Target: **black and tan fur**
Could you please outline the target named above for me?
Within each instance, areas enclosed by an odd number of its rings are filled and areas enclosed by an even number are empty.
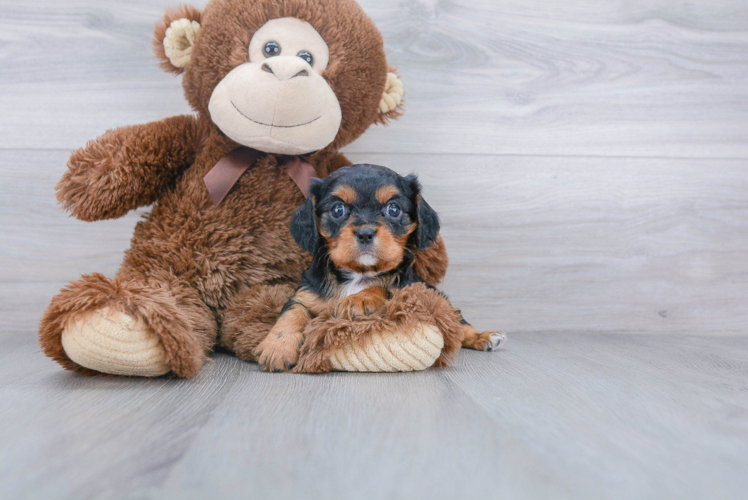
[[[298,244],[313,255],[312,262],[303,275],[301,286],[283,308],[280,318],[267,337],[257,348],[256,354],[261,366],[269,370],[288,370],[297,363],[304,338],[304,329],[309,321],[327,310],[336,317],[350,320],[363,315],[368,316],[381,309],[392,296],[393,292],[424,281],[416,272],[414,264],[416,252],[431,247],[437,241],[440,225],[438,215],[421,196],[421,186],[415,174],[403,177],[388,168],[370,165],[356,165],[340,169],[323,180],[315,179],[312,184],[309,198],[292,218],[291,232]],[[492,351],[504,337],[494,332],[479,332],[465,321],[457,311],[461,321],[460,336],[463,347]]]

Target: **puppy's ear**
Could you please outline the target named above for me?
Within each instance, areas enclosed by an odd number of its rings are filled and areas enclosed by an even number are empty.
[[[431,247],[438,237],[440,226],[438,215],[430,206],[421,195],[421,185],[415,174],[410,174],[404,178],[405,182],[409,185],[417,208],[417,218],[416,241],[418,250],[423,250]]]
[[[291,222],[290,230],[292,235],[299,246],[306,251],[313,253],[315,252],[319,234],[317,226],[315,200],[319,195],[322,181],[316,178],[312,180],[310,187],[310,196],[295,212]]]
[[[416,232],[417,246],[418,250],[424,250],[431,247],[434,244],[438,237],[440,226],[438,215],[419,193],[416,198],[417,202],[417,207],[418,219]]]
[[[310,196],[296,211],[292,219],[290,229],[292,235],[299,246],[307,252],[314,253],[319,235],[316,223],[314,199]]]

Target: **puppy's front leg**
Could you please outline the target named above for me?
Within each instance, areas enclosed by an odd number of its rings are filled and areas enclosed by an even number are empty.
[[[310,314],[307,308],[292,298],[286,306],[284,311],[265,339],[259,344],[255,351],[261,369],[269,371],[285,371],[291,369],[298,362],[303,336],[303,331],[310,319]]]
[[[381,308],[385,304],[388,297],[387,291],[380,287],[370,287],[341,300],[337,305],[334,312],[335,316],[351,320],[357,316],[365,315],[369,315]]]

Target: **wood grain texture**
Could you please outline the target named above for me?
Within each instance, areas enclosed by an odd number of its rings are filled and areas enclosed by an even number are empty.
[[[428,202],[440,212],[451,265],[443,288],[478,328],[509,331],[644,332],[715,334],[744,334],[748,318],[748,178],[743,160],[704,160],[557,158],[441,155],[352,155],[350,159],[387,165],[403,173],[419,172]],[[31,330],[35,323],[15,312],[24,304],[33,304],[36,321],[57,289],[82,274],[97,271],[112,276],[118,267],[140,213],[133,213],[120,220],[87,223],[68,218],[54,202],[53,187],[64,168],[67,151],[5,151],[0,158],[0,167],[9,181],[0,186],[0,221],[5,237],[0,245],[0,290],[9,313],[0,316],[0,328]]]
[[[335,374],[312,376],[268,374],[231,356],[219,355],[195,380],[88,378],[64,372],[34,349],[33,336],[0,336],[0,498],[405,498],[597,498],[743,498],[748,484],[748,441],[744,440],[748,429],[748,338],[541,334],[526,334],[514,337],[496,353],[461,352],[454,368],[411,374]]]
[[[748,199],[748,178],[745,161],[517,157],[429,155],[351,155],[352,159],[385,164],[403,173],[419,171],[427,200],[440,212],[444,225],[443,233],[450,257],[450,268],[443,288],[478,328],[517,331],[596,331],[722,333],[745,334],[748,321]]]
[[[677,2],[575,0],[556,5],[546,0],[514,1],[476,0],[363,0],[361,4],[383,31],[391,64],[398,66],[406,86],[407,111],[402,120],[388,128],[375,127],[350,148],[359,151],[519,154],[747,158],[748,146],[744,131],[748,125],[748,11],[741,0]],[[180,80],[160,71],[151,52],[152,27],[172,0],[138,0],[127,2],[82,0],[67,2],[40,0],[22,2],[0,1],[0,65],[0,112],[15,119],[0,121],[0,148],[76,148],[114,126],[145,122],[190,111],[181,93]]]

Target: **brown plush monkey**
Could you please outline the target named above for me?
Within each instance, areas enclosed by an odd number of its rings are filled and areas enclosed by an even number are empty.
[[[165,70],[183,74],[184,94],[197,115],[176,116],[161,121],[111,130],[71,155],[67,170],[57,187],[58,200],[78,219],[90,221],[120,217],[138,207],[153,204],[152,212],[138,224],[121,268],[113,280],[95,272],[69,284],[52,301],[40,323],[40,343],[45,353],[66,368],[84,374],[103,373],[152,377],[170,372],[182,377],[194,377],[217,344],[253,361],[255,346],[265,337],[309,262],[289,233],[290,216],[303,201],[303,177],[290,166],[312,165],[311,175],[322,177],[350,162],[337,151],[360,136],[370,125],[398,117],[401,110],[402,85],[387,63],[379,31],[354,0],[212,0],[202,11],[188,6],[170,10],[156,27],[155,49]],[[426,308],[413,316],[436,326],[454,320],[449,310],[430,307],[434,300],[424,288],[410,291],[406,303],[413,309],[424,303]],[[446,272],[447,258],[441,239],[417,259],[420,274],[435,285]],[[236,162],[220,171],[224,193],[209,192],[204,177],[225,158],[247,163],[237,172]],[[335,348],[320,339],[306,351],[323,370]],[[440,354],[442,362],[460,345],[449,339]],[[384,327],[397,328],[403,325],[382,317]],[[358,338],[370,331],[359,327]]]

